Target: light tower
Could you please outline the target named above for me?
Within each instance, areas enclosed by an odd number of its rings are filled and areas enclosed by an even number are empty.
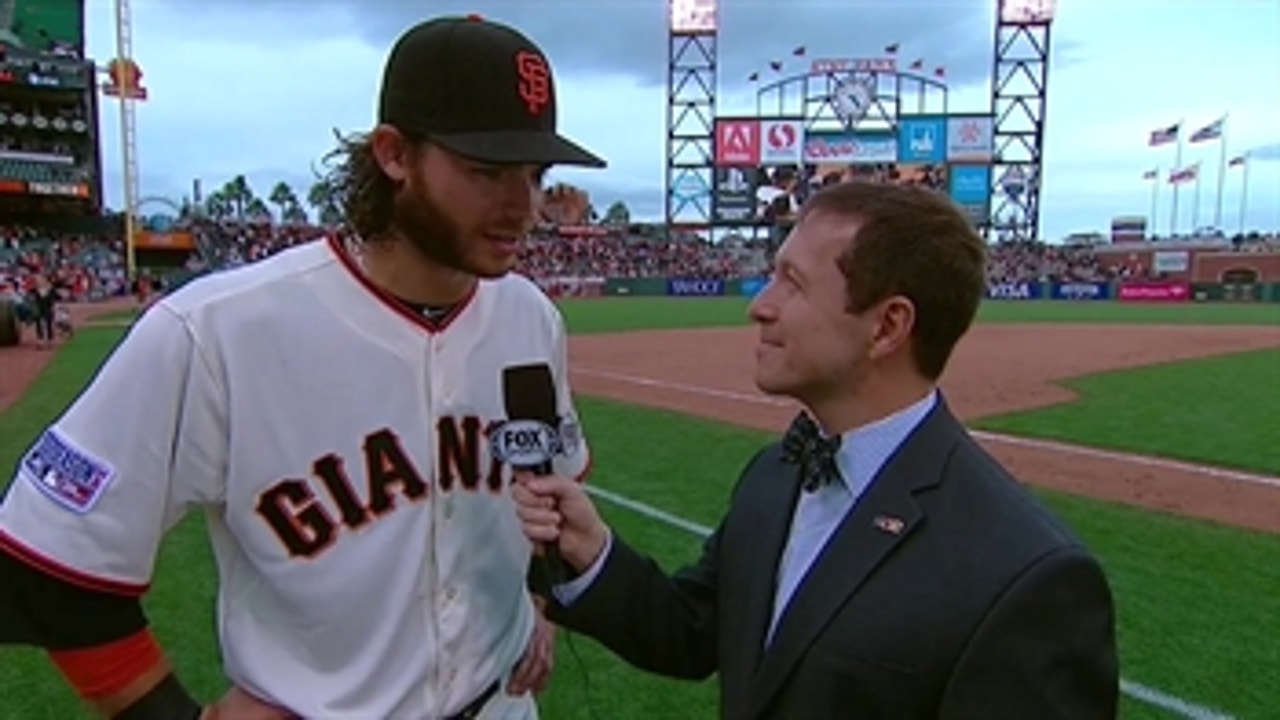
[[[716,112],[717,34],[717,0],[668,0],[669,11],[666,162],[664,193],[666,231],[669,238],[674,225],[708,226],[711,222],[712,175],[714,163],[714,120]]]
[[[992,109],[995,119],[994,141],[992,225],[1001,236],[1023,240],[1040,240],[1040,196],[1043,183],[1042,164],[1046,110],[1048,63],[1050,52],[1050,28],[1056,9],[1056,0],[998,0],[992,80]]]
[[[147,92],[141,83],[142,73],[132,58],[131,37],[131,10],[129,0],[115,0],[116,57],[104,68],[106,79],[102,87],[105,95],[117,98],[119,104],[125,223],[125,239],[127,279],[133,280],[136,272],[135,253],[135,227],[136,211],[139,200],[134,101],[146,100]]]

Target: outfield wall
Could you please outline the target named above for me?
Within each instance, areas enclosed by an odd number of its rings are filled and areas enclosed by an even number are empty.
[[[1280,302],[1280,283],[1231,284],[1164,280],[1136,282],[1073,282],[1067,283],[1045,282],[997,283],[988,287],[988,298],[1004,300],[1114,301],[1127,302]],[[765,283],[763,278],[734,279],[646,277],[642,278],[608,278],[604,280],[601,294],[605,296],[736,297],[753,297]]]

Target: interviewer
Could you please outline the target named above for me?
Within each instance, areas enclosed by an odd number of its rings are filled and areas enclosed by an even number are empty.
[[[1087,548],[974,441],[950,410],[937,385],[956,343],[968,331],[985,288],[983,243],[959,210],[944,197],[927,189],[854,182],[824,188],[804,204],[793,232],[778,252],[774,276],[751,305],[750,316],[759,327],[755,383],[766,393],[793,398],[805,408],[783,438],[761,449],[744,467],[723,518],[696,561],[670,576],[604,525],[582,487],[566,478],[521,476],[515,494],[526,534],[537,543],[557,543],[573,579],[548,591],[548,619],[596,638],[635,667],[667,676],[700,680],[718,672],[723,718],[992,718],[1088,720],[1116,717],[1119,682],[1112,599],[1104,573]]]

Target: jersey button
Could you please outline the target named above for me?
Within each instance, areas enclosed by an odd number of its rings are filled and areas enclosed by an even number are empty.
[[[445,593],[446,601],[451,603],[456,600],[458,593],[457,588],[452,586],[447,588]]]

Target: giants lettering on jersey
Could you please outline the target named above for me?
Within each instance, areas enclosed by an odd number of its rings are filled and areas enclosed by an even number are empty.
[[[363,498],[356,488],[343,458],[330,452],[313,462],[311,479],[285,478],[260,494],[255,509],[288,551],[291,557],[311,559],[321,554],[337,541],[342,526],[355,530],[396,510],[398,495],[411,504],[428,498],[429,485],[392,430],[384,428],[368,434],[362,443],[364,486]],[[481,446],[497,423],[483,425],[475,415],[458,418],[443,416],[436,423],[436,445],[438,449],[439,489],[446,493],[458,489],[474,492],[480,488],[482,478],[485,489],[494,494],[503,491],[502,462],[495,458],[490,459],[487,472],[481,473]],[[320,499],[319,487],[330,503]]]

